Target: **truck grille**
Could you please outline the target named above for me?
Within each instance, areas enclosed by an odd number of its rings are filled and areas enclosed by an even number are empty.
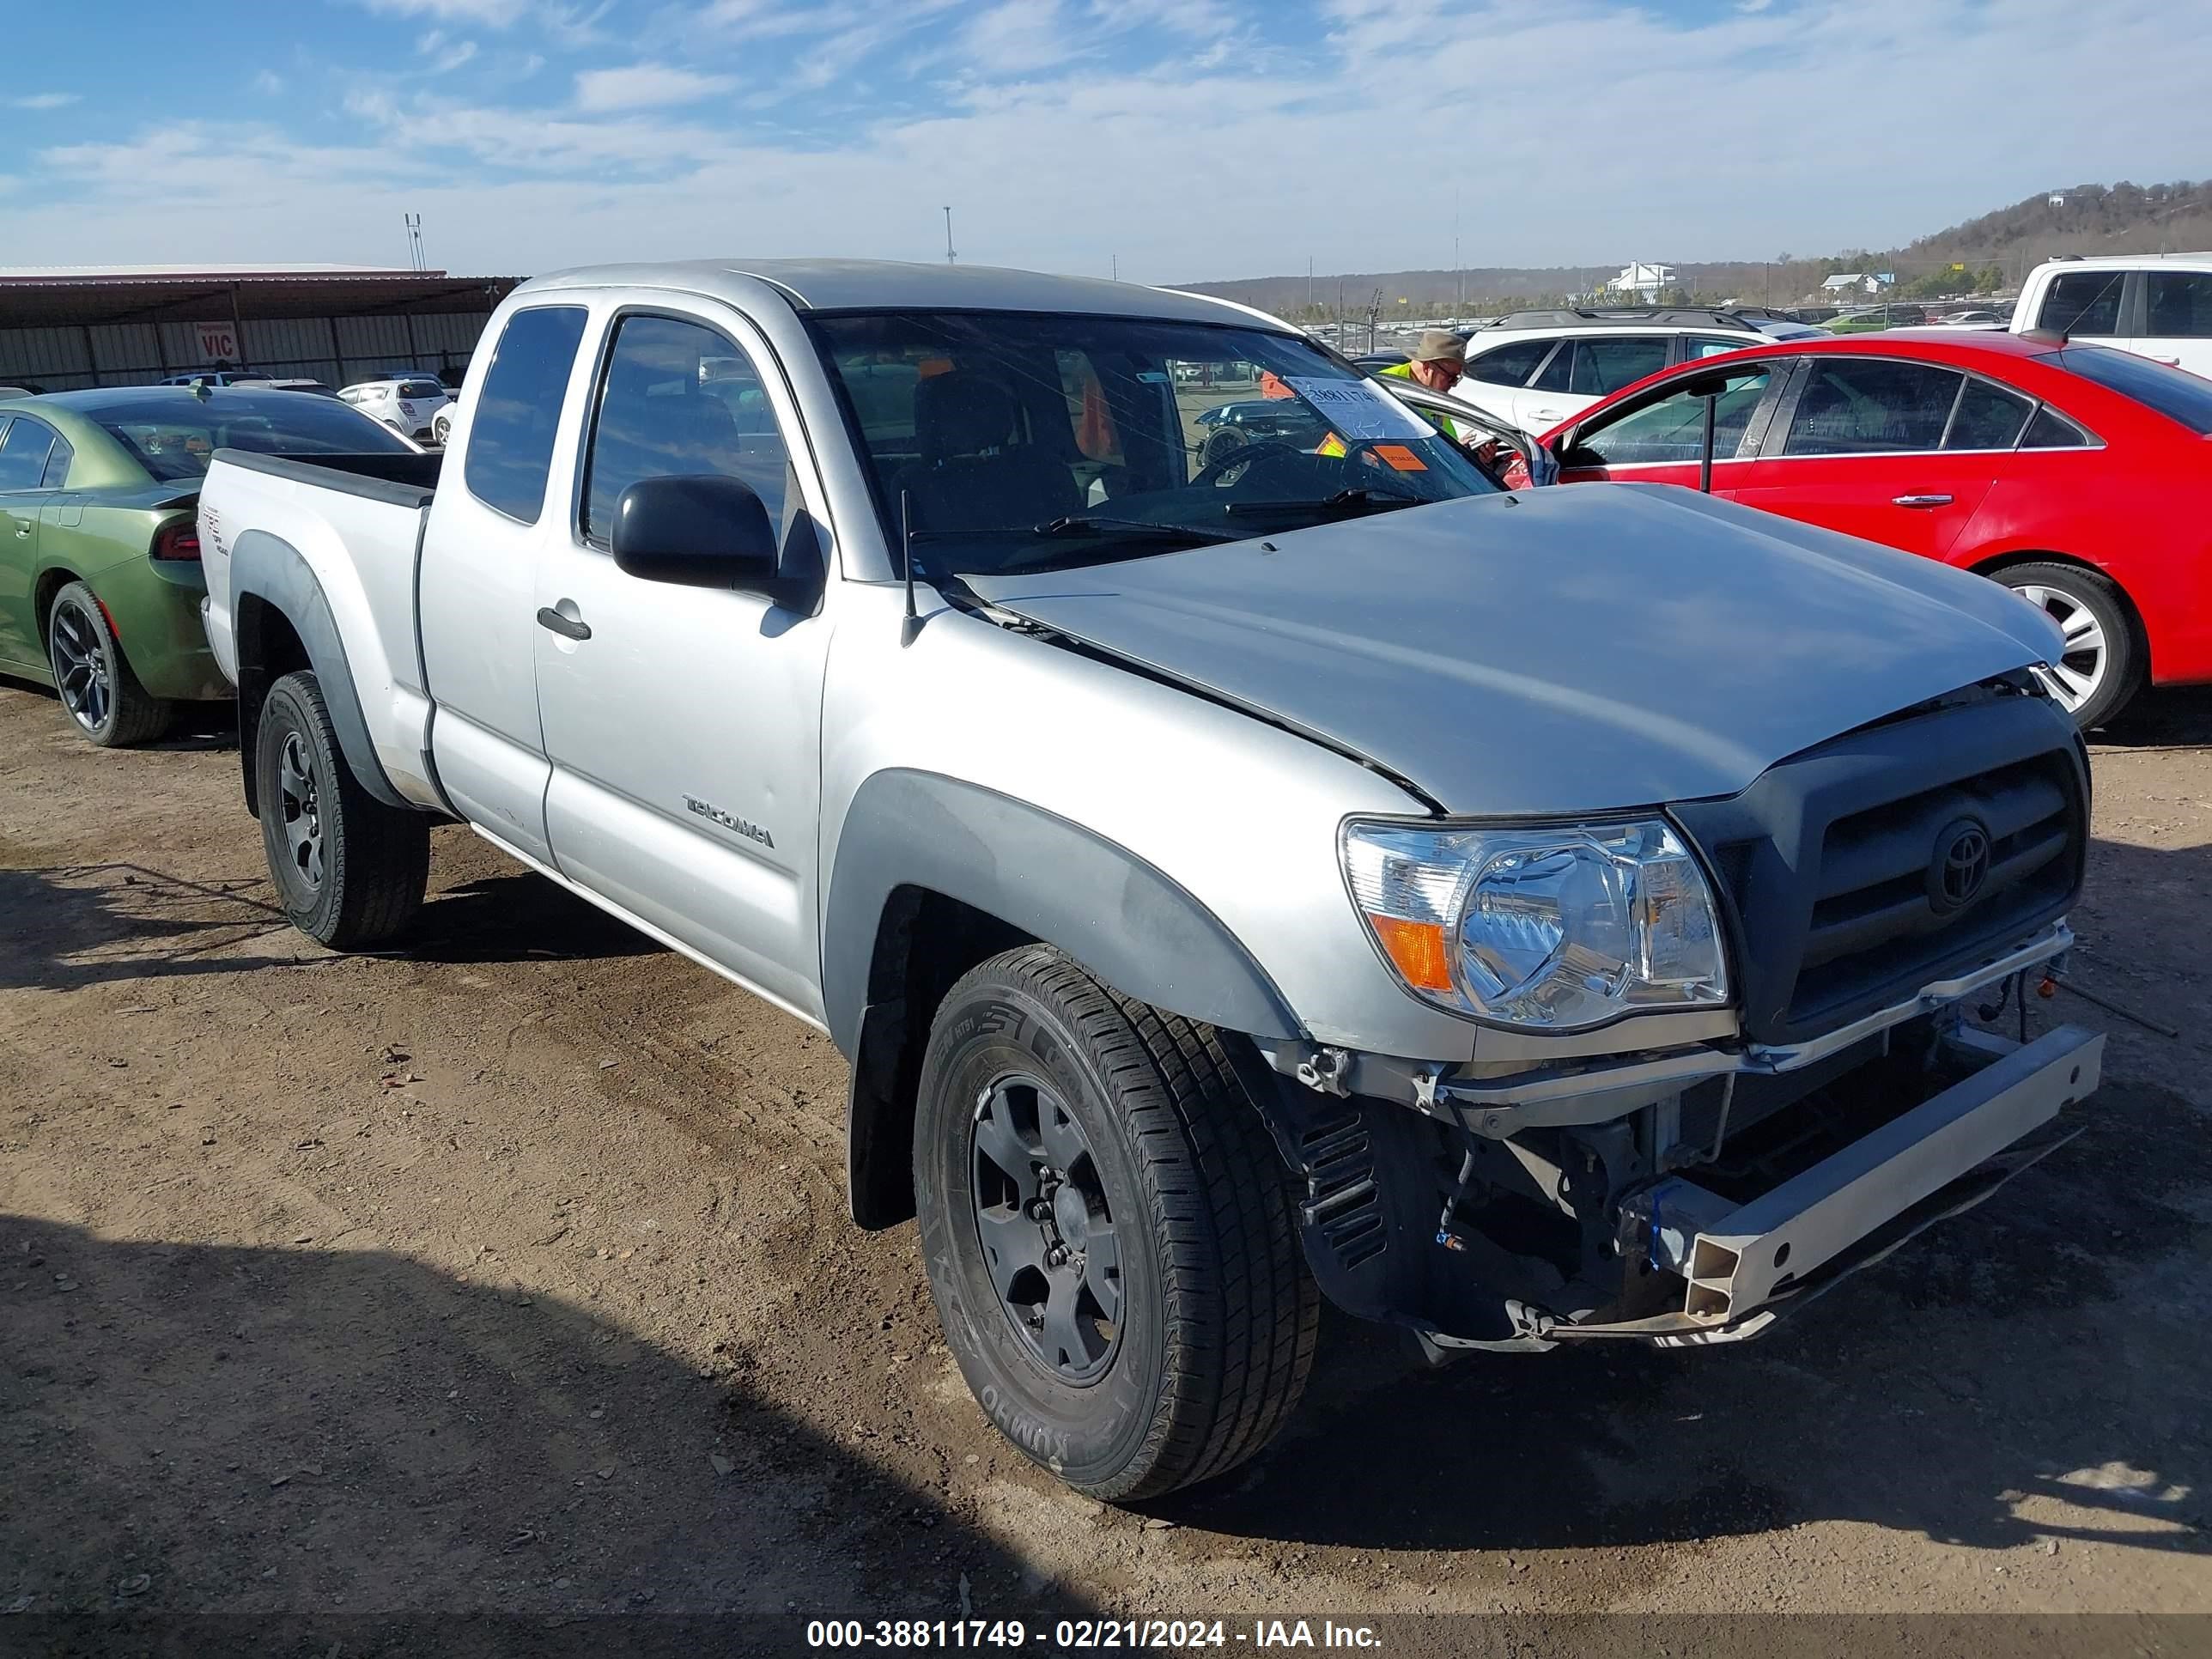
[[[1929,981],[1965,969],[2063,915],[2079,890],[2087,840],[2087,771],[2079,739],[2057,705],[1999,688],[1855,732],[1776,765],[1739,797],[1678,805],[1674,814],[1706,857],[1729,905],[1747,1036],[1772,1044],[1799,1042],[1911,994]]]

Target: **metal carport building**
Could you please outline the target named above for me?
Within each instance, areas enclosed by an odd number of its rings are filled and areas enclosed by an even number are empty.
[[[192,369],[231,366],[338,386],[398,368],[458,370],[468,362],[489,313],[520,278],[454,276],[444,271],[342,265],[297,264],[269,266],[0,267],[0,384],[29,384],[47,391],[154,382]],[[235,356],[219,362],[210,346],[234,344]]]

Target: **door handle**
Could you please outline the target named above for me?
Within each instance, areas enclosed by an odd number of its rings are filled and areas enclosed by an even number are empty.
[[[589,625],[579,619],[573,619],[550,607],[541,607],[537,613],[537,621],[540,626],[572,641],[586,641],[592,637],[592,631]]]
[[[1893,504],[1902,507],[1925,508],[1950,505],[1954,500],[1952,494],[1935,494],[1905,495],[1893,498]]]

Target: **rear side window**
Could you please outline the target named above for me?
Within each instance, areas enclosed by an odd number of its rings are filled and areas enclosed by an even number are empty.
[[[45,466],[42,480],[42,488],[58,490],[64,486],[74,456],[73,447],[66,440],[57,435]]]
[[[1625,387],[1667,366],[1669,343],[1665,337],[1635,337],[1627,338],[1576,341],[1568,392],[1600,398]]]
[[[541,515],[562,404],[588,314],[581,307],[547,307],[520,311],[509,319],[499,340],[477,403],[466,447],[465,481],[469,492],[483,503],[521,523],[534,524]]]
[[[2125,274],[2119,270],[2096,270],[2067,273],[2055,278],[2046,291],[2037,319],[2037,327],[2064,334],[2112,336],[2119,334],[2119,313]]]
[[[1489,384],[1517,387],[1524,386],[1534,371],[1551,350],[1554,342],[1537,339],[1499,346],[1468,358],[1465,366],[1466,377]]]
[[[2045,407],[2038,411],[2023,437],[2020,447],[2026,449],[2062,449],[2087,447],[2089,440],[2079,428],[2049,408]]]
[[[1940,447],[1963,377],[1958,371],[1893,360],[1817,356],[1793,414],[1782,453],[1788,456],[1856,454],[1935,451]]]
[[[1951,420],[1950,429],[1942,447],[1948,450],[2008,450],[2014,447],[2034,407],[2031,399],[1986,380],[1970,376]]]
[[[2142,404],[2200,434],[2212,435],[2212,381],[2130,352],[2105,347],[2075,346],[2052,354],[2045,360]]]
[[[49,454],[58,437],[52,428],[37,421],[19,416],[12,421],[0,439],[0,493],[40,489]]]
[[[2147,274],[2145,336],[2163,338],[2212,338],[2212,272],[2155,271]]]

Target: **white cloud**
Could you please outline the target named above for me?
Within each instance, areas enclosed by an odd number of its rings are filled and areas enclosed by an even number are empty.
[[[530,0],[364,0],[370,11],[401,16],[425,16],[442,21],[495,28],[507,27],[533,9]]]
[[[685,105],[728,91],[736,84],[731,76],[710,75],[659,64],[643,64],[623,68],[583,71],[575,76],[576,106],[583,112],[594,113]]]
[[[257,90],[266,95],[276,95],[283,90],[286,84],[283,76],[270,70],[263,69],[255,73],[252,83]]]
[[[1463,193],[1461,246],[1468,265],[1681,262],[1792,248],[1882,247],[2060,183],[2192,176],[2212,149],[2212,37],[2173,30],[2170,0],[2108,0],[2085,21],[2075,0],[1820,0],[1682,24],[1658,5],[1559,0],[1542,8],[1455,0],[1326,0],[1328,39],[1292,44],[1253,0],[1237,0],[1233,52],[1219,58],[1164,26],[1123,28],[1091,0],[994,4],[957,21],[991,51],[986,62],[941,54],[920,84],[907,20],[841,0],[815,6],[720,3],[719,33],[702,33],[697,5],[635,50],[658,61],[546,82],[537,108],[496,102],[472,69],[478,104],[416,98],[389,84],[350,100],[357,143],[313,149],[274,127],[102,125],[120,137],[42,152],[9,200],[9,236],[59,259],[393,259],[397,195],[425,215],[435,263],[454,270],[521,272],[602,258],[611,246],[642,258],[713,252],[941,258],[941,203],[955,204],[963,258],[1034,266],[1166,281],[1293,271],[1443,266],[1451,260],[1451,216],[1436,210],[1439,155],[1483,160],[1449,175]],[[2007,146],[1952,157],[1926,146],[1929,109],[1957,131],[2008,132]],[[2065,101],[2024,128],[2014,118],[2020,85],[2064,85]],[[704,98],[774,92],[788,131]],[[1418,62],[1514,66],[1463,92],[1461,76],[1410,74]],[[392,0],[447,33],[484,21],[429,10],[432,0]],[[840,64],[811,91],[791,94],[798,60]],[[533,30],[507,49],[557,50]]]
[[[47,92],[4,100],[6,106],[26,111],[46,111],[67,106],[79,102],[81,94],[64,92]]]
[[[1002,0],[971,20],[962,32],[952,59],[980,76],[1023,75],[1062,62],[1079,50],[1080,41],[1075,27],[1061,11],[1058,0]]]

